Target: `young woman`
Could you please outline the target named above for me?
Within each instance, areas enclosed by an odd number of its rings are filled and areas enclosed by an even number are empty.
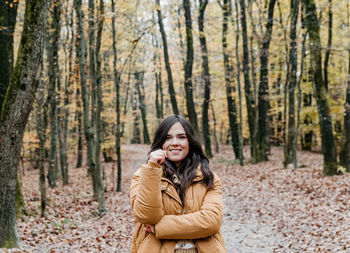
[[[196,138],[192,127],[186,119],[177,115],[173,115],[166,118],[158,127],[150,150],[147,164],[143,165],[133,176],[130,189],[131,206],[136,220],[132,241],[131,253],[221,253],[226,252],[223,239],[220,230],[222,220],[223,206],[221,184],[220,180],[209,168],[209,162],[205,156],[200,143]]]

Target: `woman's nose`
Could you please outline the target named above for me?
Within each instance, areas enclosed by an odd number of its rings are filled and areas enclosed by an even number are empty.
[[[174,137],[173,139],[172,137],[172,140],[171,144],[174,145],[179,145],[179,141],[178,138]]]

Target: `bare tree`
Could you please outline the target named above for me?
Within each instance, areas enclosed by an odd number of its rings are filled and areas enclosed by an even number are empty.
[[[46,22],[50,1],[39,0],[37,1],[27,1],[25,10],[23,31],[20,46],[19,53],[2,109],[1,115],[0,136],[0,217],[0,248],[11,248],[18,247],[18,237],[16,231],[16,210],[15,206],[17,169],[19,163],[23,136],[26,124],[30,113],[42,70],[41,64],[43,52],[43,38],[46,28]]]
[[[199,134],[197,115],[193,98],[193,88],[192,79],[193,61],[194,53],[193,46],[192,23],[191,13],[190,0],[183,0],[184,10],[185,10],[186,30],[186,43],[187,49],[185,67],[185,80],[184,80],[186,99],[186,104],[189,121],[190,121],[193,127],[196,134]]]
[[[272,33],[273,25],[274,9],[276,0],[270,0],[268,8],[268,16],[267,20],[265,33],[263,38],[262,45],[260,53],[260,75],[258,95],[258,125],[259,129],[258,134],[258,151],[256,159],[256,162],[268,161],[268,153],[269,145],[268,134],[267,119],[268,119],[269,101],[268,74],[269,72],[268,66],[269,62],[269,50]]]
[[[97,167],[96,154],[94,145],[95,143],[96,133],[92,130],[93,126],[89,114],[90,109],[89,98],[89,94],[87,88],[86,82],[85,67],[85,47],[84,28],[83,24],[84,18],[82,8],[82,0],[75,0],[75,8],[77,13],[78,21],[78,31],[79,45],[78,50],[80,66],[80,75],[81,93],[83,104],[83,120],[84,130],[87,148],[87,153],[88,167],[93,183],[94,197],[98,202],[98,210],[102,215],[106,211],[104,199],[104,188],[102,180],[101,173],[99,170],[99,163]],[[90,55],[92,50],[92,55],[89,57],[95,57],[95,52],[90,48]],[[91,100],[95,103],[96,107],[96,97]],[[92,85],[92,89],[97,87]],[[90,37],[91,41],[94,39]]]
[[[206,38],[204,28],[204,17],[205,11],[209,0],[199,0],[200,5],[199,10],[198,22],[199,30],[199,38],[201,46],[202,56],[202,61],[203,77],[205,85],[204,88],[204,99],[202,109],[202,119],[203,133],[205,148],[205,152],[208,158],[212,157],[210,134],[209,123],[209,117],[208,115],[210,99],[210,91],[211,85],[209,67],[208,51],[207,46]]]
[[[322,151],[324,158],[324,164],[323,173],[326,175],[332,175],[337,174],[337,155],[333,137],[333,128],[330,114],[330,110],[325,83],[323,78],[320,35],[320,25],[316,11],[316,6],[314,0],[303,0],[303,3],[305,11],[305,21],[308,31],[309,37],[309,41],[311,68],[313,86],[319,114],[319,121],[321,133],[322,145]]]
[[[179,114],[175,93],[173,81],[169,58],[168,49],[167,39],[163,23],[162,17],[160,4],[160,0],[156,0],[156,5],[158,18],[158,22],[160,31],[162,37],[163,45],[164,57],[165,65],[168,77],[168,81],[169,93],[173,111],[174,114]]]

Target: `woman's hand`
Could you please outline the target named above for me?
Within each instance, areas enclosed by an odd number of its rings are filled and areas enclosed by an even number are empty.
[[[144,226],[144,231],[146,232],[155,233],[155,229],[154,225],[150,225],[146,224],[145,228]]]
[[[165,159],[167,156],[165,151],[161,149],[157,149],[159,150],[154,151],[149,154],[149,161],[160,165],[165,161]]]

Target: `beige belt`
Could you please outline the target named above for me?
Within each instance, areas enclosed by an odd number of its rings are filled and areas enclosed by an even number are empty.
[[[176,252],[177,252],[176,250],[191,250],[196,249],[196,245],[194,244],[192,240],[181,240],[177,241],[177,242],[175,246],[175,253]],[[185,251],[187,252],[189,251]]]

